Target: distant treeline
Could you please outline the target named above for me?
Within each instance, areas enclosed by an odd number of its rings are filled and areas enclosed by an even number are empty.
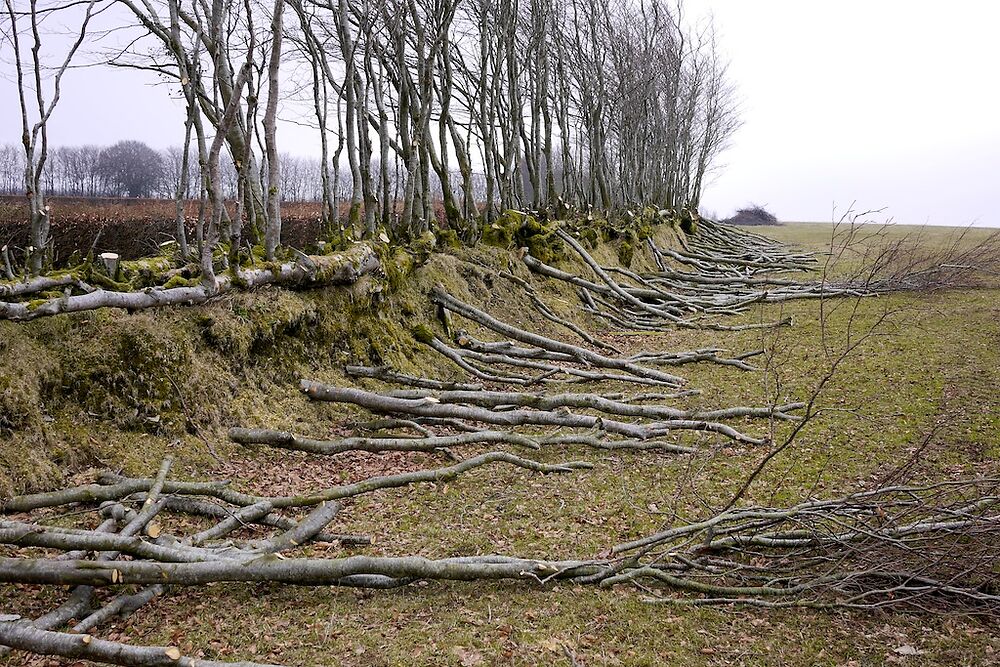
[[[174,198],[182,181],[183,163],[183,147],[177,146],[158,151],[139,141],[123,141],[111,146],[86,145],[58,147],[50,150],[40,184],[50,196],[95,198]],[[323,195],[322,165],[319,158],[281,154],[280,187],[283,202],[320,202]],[[24,195],[24,151],[19,145],[0,145],[0,195]],[[232,160],[223,158],[220,162],[220,180],[223,193],[229,199],[237,197],[239,176]],[[184,199],[197,198],[203,181],[197,161],[189,161],[184,190]],[[331,176],[342,193],[350,186],[351,173],[341,170]],[[485,178],[473,178],[474,191],[485,193]],[[440,196],[440,181],[434,178],[433,188]]]

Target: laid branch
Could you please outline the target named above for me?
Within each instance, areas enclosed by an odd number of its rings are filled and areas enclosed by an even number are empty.
[[[336,454],[349,451],[364,451],[374,453],[392,451],[409,451],[432,452],[448,448],[474,444],[507,444],[532,449],[539,449],[538,443],[530,438],[514,433],[502,431],[484,431],[465,433],[459,435],[416,438],[347,438],[329,441],[317,440],[282,431],[234,428],[229,430],[229,439],[240,444],[258,444],[287,449],[325,455]]]
[[[662,330],[666,324],[682,328],[721,331],[740,331],[774,328],[790,324],[787,320],[758,323],[726,325],[687,317],[692,313],[711,314],[739,314],[738,307],[764,300],[762,295],[754,295],[749,298],[725,296],[721,302],[715,296],[708,300],[694,299],[676,292],[665,292],[659,289],[625,287],[616,282],[574,239],[560,230],[585,261],[606,284],[600,285],[544,264],[528,255],[522,259],[532,271],[557,279],[566,281],[579,287],[581,299],[585,303],[584,311],[599,316],[627,329]],[[719,306],[724,306],[727,310],[716,313]],[[618,301],[621,306],[611,303],[609,299]],[[602,310],[598,305],[603,305],[606,310]]]
[[[759,445],[766,441],[747,436],[726,425],[701,419],[671,416],[650,424],[636,424],[589,415],[572,413],[567,410],[513,410],[499,411],[475,406],[446,403],[426,398],[409,399],[377,394],[359,389],[336,387],[303,380],[300,387],[311,399],[354,404],[374,412],[413,415],[421,417],[451,418],[507,426],[537,425],[542,426],[557,426],[587,429],[597,429],[640,440],[662,436],[671,430],[698,430],[718,433],[742,442]],[[638,414],[656,410],[628,404],[619,404],[593,396],[582,402],[603,407],[618,406],[616,414]],[[544,399],[538,399],[540,404],[545,404]],[[680,412],[663,414],[686,414]]]
[[[0,524],[0,544],[5,544],[71,551],[76,550],[107,552],[112,555],[103,560],[112,560],[119,552],[135,557],[166,561],[184,561],[211,560],[219,556],[211,552],[178,546],[172,547],[163,546],[144,540],[139,536],[77,530],[17,522],[3,521]]]
[[[68,287],[72,287],[84,292],[91,292],[95,289],[70,273],[65,275],[28,277],[21,281],[0,282],[0,299],[20,298],[39,293]]]
[[[690,363],[708,362],[732,366],[745,370],[757,370],[745,362],[744,359],[761,354],[763,350],[751,352],[734,358],[719,357],[720,348],[706,348],[696,350],[677,352],[637,352],[626,358],[637,363],[650,363],[654,365],[682,365]],[[540,348],[528,348],[518,347],[509,341],[493,342],[480,341],[461,329],[456,338],[459,345],[466,350],[470,350],[487,355],[500,355],[491,358],[512,357],[573,363],[578,361],[569,354],[553,352]],[[492,363],[509,363],[509,361],[496,361]]]
[[[589,344],[600,348],[609,350],[617,354],[623,354],[620,349],[593,336],[571,321],[559,316],[538,294],[532,285],[525,280],[506,271],[501,271],[499,275],[519,286],[526,292],[536,310],[545,318],[571,331]]]
[[[333,559],[289,559],[268,555],[245,561],[224,560],[201,563],[163,563],[144,561],[127,561],[112,563],[96,563],[89,561],[71,561],[53,562],[47,559],[15,558],[0,558],[0,581],[49,585],[90,585],[95,587],[129,584],[202,585],[217,582],[268,582],[305,585],[340,586],[345,579],[359,575],[374,575],[397,579],[428,579],[461,581],[519,579],[533,581],[552,575],[559,579],[568,579],[604,570],[606,566],[590,561],[552,561],[523,559],[495,556],[467,557],[433,560],[420,557],[381,557],[355,556]]]
[[[283,264],[272,268],[239,269],[235,275],[227,274],[218,276],[214,288],[205,285],[176,287],[158,287],[130,292],[120,292],[98,289],[86,294],[59,297],[39,303],[0,302],[0,319],[26,321],[48,316],[106,308],[120,308],[132,311],[156,307],[197,304],[231,291],[256,288],[274,284],[292,288],[304,288],[355,283],[360,277],[380,268],[378,256],[370,246],[361,245],[337,255],[310,257],[311,264],[300,262]]]
[[[468,361],[461,351],[451,348],[435,336],[426,341],[428,345],[474,377],[490,382],[526,386],[538,384],[545,381],[559,371],[553,370],[533,377],[511,374],[501,375],[487,370]]]
[[[318,454],[334,454],[346,451],[434,451],[471,444],[506,444],[537,450],[546,445],[582,445],[605,450],[658,450],[679,453],[697,453],[696,448],[652,440],[613,440],[604,435],[570,435],[531,437],[509,431],[476,431],[453,436],[444,436],[420,438],[348,438],[330,441],[314,440],[286,432],[255,429],[230,429],[230,438],[241,444],[260,444]]]
[[[62,626],[72,619],[84,616],[91,608],[93,592],[92,587],[81,586],[75,588],[65,602],[51,611],[33,620],[24,622],[39,630],[51,630]],[[8,655],[12,646],[0,640],[0,658]],[[82,558],[81,554],[76,558]],[[0,622],[1,627],[4,622]]]
[[[87,633],[102,624],[116,617],[127,617],[165,592],[167,587],[159,583],[145,588],[134,594],[128,595],[123,594],[116,597],[107,604],[85,617],[72,627],[73,634]]]
[[[312,512],[293,527],[272,538],[252,541],[247,545],[254,551],[260,553],[272,553],[284,551],[301,545],[314,540],[335,517],[340,510],[340,505],[332,501],[320,503]]]
[[[473,390],[482,389],[481,385],[456,382],[450,382],[414,376],[397,372],[386,366],[370,367],[347,365],[344,370],[349,377],[362,377],[376,379],[387,382],[407,385],[429,389],[444,390]]]
[[[192,537],[192,543],[218,538],[228,533],[231,526],[234,530],[245,525],[256,524],[280,529],[286,531],[296,527],[296,522],[275,512],[265,514],[259,518],[254,518],[259,508],[265,505],[273,507],[269,501],[263,500],[234,511],[215,503],[195,498],[174,496],[166,499],[166,506],[172,511],[221,520],[218,525],[219,534],[215,534],[215,530],[209,529],[204,532],[213,531],[207,534],[200,533]],[[362,535],[350,535],[321,532],[315,536],[315,540],[320,542],[337,543],[347,546],[363,546],[370,545],[372,541],[371,537]]]
[[[472,391],[447,391],[435,392],[418,390],[398,390],[387,392],[386,396],[413,400],[422,398],[425,402],[455,404],[472,404],[486,407],[521,406],[543,411],[550,411],[565,407],[570,407],[595,410],[603,413],[652,419],[679,419],[712,420],[742,418],[746,417],[792,419],[785,413],[804,408],[806,403],[793,403],[771,407],[735,407],[713,410],[683,410],[661,405],[641,405],[621,402],[593,394],[572,393],[562,394],[532,394],[512,392]]]
[[[509,338],[551,351],[570,355],[581,362],[602,368],[608,368],[623,371],[641,378],[651,379],[666,385],[679,386],[686,382],[683,378],[645,367],[627,360],[604,356],[586,349],[526,331],[500,321],[482,311],[460,301],[449,294],[439,285],[434,288],[431,293],[432,300],[450,310]]]
[[[581,362],[561,353],[548,353],[540,348],[533,349],[540,354],[528,355],[519,355],[509,342],[488,345],[504,345],[515,351],[485,352],[478,351],[477,341],[466,335],[459,335],[459,344],[469,346],[461,348],[447,348],[449,359],[453,356],[461,359],[463,364],[474,365],[479,370],[501,366],[530,369],[540,372],[534,376],[511,375],[497,377],[513,377],[514,381],[500,383],[524,386],[562,382],[595,382],[608,381],[653,386],[663,386],[661,381],[629,374],[602,371],[591,368],[579,368],[569,364]],[[566,360],[557,364],[538,360],[542,358],[558,358]]]
[[[90,660],[132,667],[268,667],[257,663],[243,662],[233,663],[191,658],[182,655],[177,647],[155,647],[135,646],[99,639],[87,634],[73,634],[43,630],[21,622],[0,621],[0,643],[21,650],[44,655],[56,655],[68,658]]]
[[[371,478],[358,482],[297,496],[261,497],[232,490],[222,484],[198,482],[166,482],[165,492],[193,495],[210,496],[237,506],[248,506],[264,500],[271,502],[275,508],[307,507],[325,502],[353,497],[381,490],[427,482],[434,483],[449,481],[470,470],[496,463],[503,463],[541,473],[567,473],[579,469],[589,469],[593,465],[587,462],[573,461],[556,464],[546,464],[502,452],[488,452],[462,461],[451,466],[428,470],[423,470]],[[117,499],[148,489],[153,481],[149,479],[133,479],[105,473],[100,479],[108,484],[78,487],[83,495],[94,496],[93,486],[105,489],[105,499]]]

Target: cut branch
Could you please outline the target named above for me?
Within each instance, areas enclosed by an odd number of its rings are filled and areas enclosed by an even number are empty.
[[[106,308],[122,308],[130,311],[174,305],[203,303],[222,294],[240,289],[250,289],[271,285],[293,288],[304,288],[355,283],[359,278],[380,268],[378,256],[370,246],[360,245],[340,255],[310,257],[309,264],[301,262],[281,265],[275,268],[261,268],[238,270],[236,276],[227,274],[218,277],[213,288],[205,285],[170,288],[158,287],[132,292],[120,292],[98,289],[86,294],[59,297],[39,303],[0,302],[0,319],[25,321],[47,316]]]

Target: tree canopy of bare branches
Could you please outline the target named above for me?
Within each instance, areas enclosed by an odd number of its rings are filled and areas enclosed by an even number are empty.
[[[29,10],[6,12],[19,77],[26,137],[23,179],[3,173],[5,189],[18,180],[33,199],[33,248],[44,248],[46,223],[42,177],[48,157],[46,126],[58,99],[59,83],[86,35],[92,14],[112,10],[97,32],[129,35],[123,48],[94,54],[115,66],[137,68],[166,78],[185,100],[186,120],[175,136],[181,147],[170,156],[177,198],[201,197],[196,239],[200,248],[207,242],[261,244],[270,259],[280,243],[280,200],[302,195],[294,161],[283,167],[276,121],[284,104],[300,104],[318,137],[321,164],[311,178],[324,204],[322,216],[330,238],[371,237],[380,232],[404,241],[443,227],[472,242],[506,209],[532,209],[550,217],[567,217],[591,210],[608,217],[647,205],[675,210],[697,207],[706,174],[739,123],[725,64],[719,59],[711,26],[688,26],[680,6],[661,0],[604,3],[587,0],[340,0],[336,2],[213,2],[108,0],[91,4],[79,24],[79,37],[52,78],[53,96],[48,103],[39,92],[48,71],[39,56],[50,44],[37,26],[43,14],[79,8],[31,3]],[[137,165],[122,159],[96,165],[121,194],[149,196],[163,168],[149,154]],[[236,215],[211,216],[212,200],[230,195],[240,202]],[[62,177],[74,192],[93,192],[79,166]],[[229,175],[212,167],[232,160],[236,188],[223,187]],[[179,244],[188,248],[183,225],[178,224]],[[42,269],[43,255],[31,259],[35,273]]]

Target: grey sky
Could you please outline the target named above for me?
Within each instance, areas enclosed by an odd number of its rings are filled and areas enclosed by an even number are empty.
[[[795,0],[686,0],[688,19],[712,16],[742,102],[744,123],[703,198],[704,208],[725,215],[747,202],[766,204],[784,220],[829,220],[854,202],[858,209],[886,209],[879,217],[903,223],[1000,226],[1000,125],[994,120],[1000,110],[1000,88],[998,84],[1000,3],[966,0],[944,3],[894,0],[819,2]],[[180,103],[168,100],[168,88],[152,84],[147,75],[117,70],[81,69],[66,75],[62,102],[51,124],[52,144],[112,143],[120,139],[138,139],[160,148],[179,143],[182,136]],[[0,143],[17,142],[20,120],[8,71],[0,81]],[[279,131],[283,150],[303,154],[314,153],[315,137],[310,131],[285,123]]]
[[[780,218],[788,220],[830,220],[834,203],[841,211],[853,202],[861,209],[886,208],[885,214],[902,223],[1000,226],[1000,80],[1000,43],[995,34],[1000,22],[1000,3],[970,0],[944,2],[868,0],[825,2],[785,0],[688,0],[690,13],[712,13],[721,44],[731,62],[731,75],[740,88],[745,124],[723,159],[724,167],[703,197],[705,206],[724,214],[749,201],[768,204]]]

